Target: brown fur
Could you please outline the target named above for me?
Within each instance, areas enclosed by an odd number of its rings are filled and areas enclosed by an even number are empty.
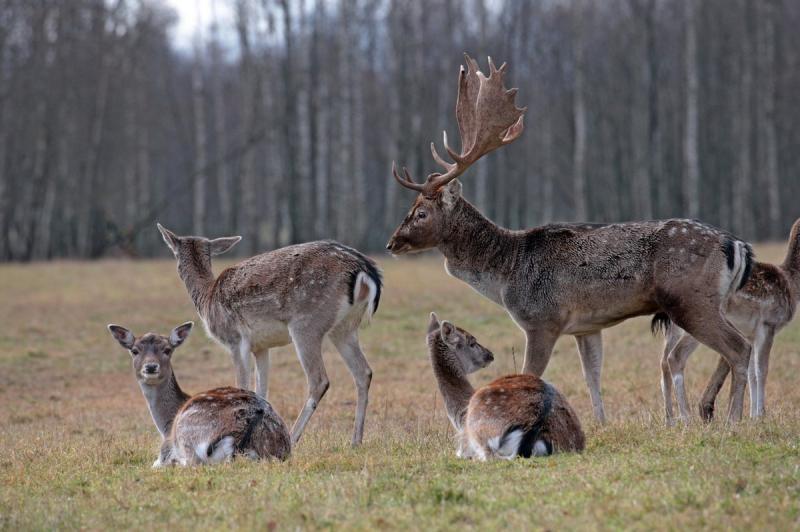
[[[321,349],[323,339],[328,336],[343,357],[354,378],[357,390],[356,416],[352,444],[361,444],[372,372],[359,344],[358,327],[365,313],[370,317],[378,307],[382,284],[381,276],[375,262],[355,250],[333,241],[321,241],[289,246],[252,257],[224,270],[215,279],[211,267],[211,256],[226,252],[238,241],[238,237],[209,240],[202,237],[178,236],[159,225],[163,238],[177,258],[179,273],[209,334],[227,348],[234,362],[237,386],[246,389],[251,387],[251,356],[256,360],[256,392],[265,399],[268,393],[269,349],[293,343],[306,374],[308,383],[308,398],[292,429],[292,444],[297,443],[306,425],[329,386]]]
[[[726,316],[752,344],[748,377],[750,393],[751,417],[758,417],[764,414],[765,391],[771,346],[776,333],[792,320],[800,297],[800,219],[792,227],[786,257],[781,265],[755,262],[751,275],[743,287],[732,295],[727,304],[725,311]],[[685,364],[698,345],[697,341],[677,325],[670,323],[665,327],[666,338],[662,361],[662,391],[664,395],[666,419],[669,423],[673,421],[672,390],[674,385],[682,419],[686,420],[689,414],[683,379]],[[713,417],[715,399],[731,368],[724,358],[720,358],[718,367],[709,382],[700,405],[700,415],[707,420]]]
[[[600,390],[602,359],[602,330],[634,316],[663,312],[697,339],[720,353],[734,370],[729,419],[740,420],[750,347],[748,342],[721,313],[730,296],[746,278],[753,256],[749,246],[735,237],[706,224],[691,220],[671,220],[610,224],[554,224],[523,231],[502,229],[487,219],[461,195],[461,186],[457,179],[445,182],[432,173],[425,185],[411,186],[408,180],[397,179],[402,185],[421,191],[408,214],[386,245],[394,255],[438,248],[446,258],[446,270],[504,308],[525,332],[527,341],[523,373],[542,375],[546,368],[554,345],[560,335],[575,335],[596,418],[603,422],[605,415]],[[496,129],[496,124],[475,118],[493,116],[493,106],[512,107],[514,98],[478,100],[460,88],[459,101],[470,100],[477,110],[466,120],[457,114],[463,145],[472,146],[469,140]],[[447,171],[448,180],[467,169],[459,163],[457,173]],[[516,128],[510,117],[504,127]],[[465,155],[450,153],[457,162]],[[522,132],[515,129],[514,139]]]
[[[501,437],[512,427],[525,431],[530,430],[534,423],[543,414],[544,394],[544,381],[535,375],[509,375],[499,378],[478,389],[470,400],[466,418],[466,435],[485,457],[494,454],[488,443],[492,438]],[[562,394],[554,389],[551,409],[544,421],[538,439],[550,444],[554,452],[582,451],[585,446],[585,438],[577,415]]]
[[[249,391],[233,388],[219,388],[200,393],[192,397],[182,391],[172,368],[171,359],[174,349],[181,345],[193,327],[190,321],[173,330],[169,336],[148,333],[137,339],[124,327],[109,324],[109,329],[117,341],[131,353],[134,372],[156,425],[163,439],[160,455],[153,467],[175,464],[186,465],[204,463],[231,458],[235,453],[254,458],[276,458],[285,461],[291,451],[288,429],[282,419],[266,400]],[[231,448],[228,453],[214,447],[224,444],[226,439]]]

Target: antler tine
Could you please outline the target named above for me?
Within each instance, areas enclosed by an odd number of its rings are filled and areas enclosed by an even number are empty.
[[[436,149],[434,141],[430,145],[432,155],[436,163],[444,167],[448,171],[452,169],[456,165],[452,163],[449,163],[440,157]],[[446,132],[443,132],[445,137],[446,139]]]
[[[424,184],[419,184],[414,181],[411,177],[406,167],[403,167],[404,177],[401,177],[397,170],[395,162],[393,160],[392,167],[392,173],[395,179],[403,186],[410,189],[418,192],[422,192],[424,188]]]

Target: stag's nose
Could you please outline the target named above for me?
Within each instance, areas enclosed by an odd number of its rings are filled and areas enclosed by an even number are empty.
[[[394,245],[394,239],[390,239],[387,243],[386,245],[386,249],[389,251],[391,251]]]
[[[157,364],[146,364],[144,367],[144,373],[147,374],[155,374],[157,373],[159,369],[159,365]]]

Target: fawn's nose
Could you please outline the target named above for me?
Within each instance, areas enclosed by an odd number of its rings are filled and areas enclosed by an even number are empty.
[[[144,373],[147,374],[155,374],[157,373],[159,369],[159,365],[157,364],[146,364],[144,367]]]

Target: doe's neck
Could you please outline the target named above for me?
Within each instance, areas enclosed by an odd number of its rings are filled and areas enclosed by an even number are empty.
[[[178,269],[180,276],[184,283],[197,311],[199,312],[201,316],[205,316],[206,309],[215,278],[212,271],[210,257],[201,257],[198,251],[192,251],[189,256],[181,256],[178,260]]]
[[[189,398],[190,396],[182,391],[173,373],[170,378],[154,386],[140,383],[140,387],[146,400],[153,420],[163,439],[168,435],[177,412]]]
[[[448,416],[455,429],[461,431],[469,402],[474,393],[474,389],[447,346],[441,338],[440,334],[436,333],[428,337],[430,359],[440,392],[443,397]]]

